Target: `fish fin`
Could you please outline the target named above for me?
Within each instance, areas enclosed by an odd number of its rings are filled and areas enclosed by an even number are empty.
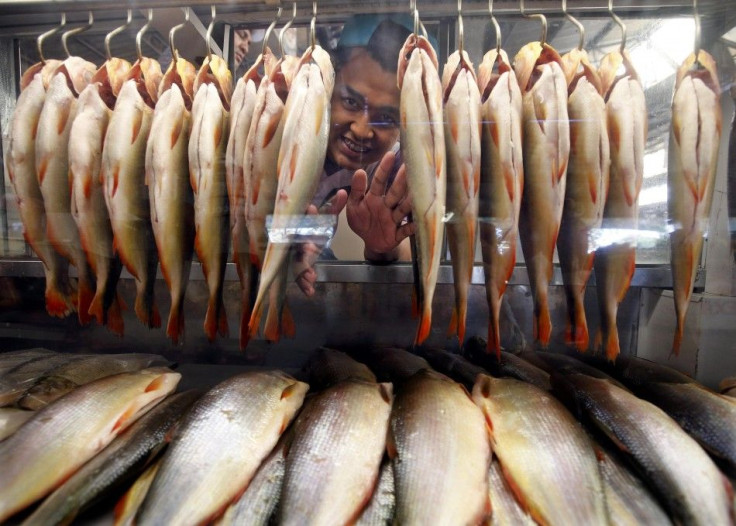
[[[129,144],[134,144],[137,139],[142,127],[143,116],[142,112],[135,112],[134,119],[132,124],[131,143]]]
[[[457,120],[457,116],[456,112],[449,112],[449,122],[452,141],[457,144],[458,140],[459,130],[459,124]]]
[[[225,123],[225,121],[223,121],[222,125],[217,127],[214,131],[214,142],[213,146],[216,151],[225,134],[223,132],[223,127]]]
[[[223,299],[221,296],[219,301],[218,324],[218,332],[221,337],[225,338],[229,337],[229,328]]]
[[[286,303],[283,306],[281,316],[281,331],[282,335],[288,338],[293,339],[295,336],[296,331],[295,326],[295,322],[291,310]]]
[[[386,452],[388,456],[391,460],[395,459],[398,455],[396,443],[393,434],[389,428],[386,439]]]
[[[576,319],[574,324],[568,322],[565,332],[565,343],[570,346],[574,347],[579,352],[583,353],[587,350],[589,341],[589,336],[586,322],[584,318],[580,320],[581,314],[576,310]]]
[[[83,186],[83,194],[85,199],[89,199],[91,195],[93,178],[91,173],[87,173],[84,179]],[[70,182],[73,181],[72,176],[71,169],[70,172]]]
[[[47,313],[54,317],[64,318],[76,310],[76,300],[66,293],[53,286],[47,286],[45,293],[45,300]]]
[[[85,325],[90,324],[92,317],[89,312],[95,294],[88,279],[84,278],[80,278],[78,281],[78,292],[77,303],[78,316],[80,324]]]
[[[113,434],[115,434],[125,428],[130,419],[138,412],[133,405],[123,412],[113,426],[111,430]],[[154,390],[159,387],[162,377],[158,377],[150,384],[146,387],[145,392],[149,392]]]
[[[104,319],[104,311],[103,302],[104,298],[99,289],[95,294],[90,304],[88,312],[90,315],[96,319],[98,324],[103,325],[105,320]]]
[[[291,153],[289,167],[289,182],[293,181],[296,172],[296,168],[297,160],[299,152],[298,143],[295,143],[292,148]]]
[[[120,165],[116,164],[113,170],[113,185],[111,195],[113,197],[115,196],[118,188],[119,182]]]
[[[635,253],[631,252],[628,259],[628,266],[627,279],[622,281],[621,287],[618,292],[617,299],[617,303],[621,303],[625,297],[630,285],[631,280],[635,271]]]
[[[515,193],[514,190],[514,182],[513,173],[510,167],[507,167],[504,171],[504,179],[509,200],[513,202]]]
[[[501,350],[500,339],[500,328],[498,324],[498,318],[496,315],[493,320],[491,320],[488,326],[488,336],[487,345],[486,349],[488,353],[494,353],[499,361],[501,356],[500,354]]]
[[[106,316],[105,324],[112,333],[122,337],[124,334],[124,322],[122,314],[124,307],[124,303],[117,293],[108,309]]]
[[[296,381],[285,388],[284,389],[281,394],[280,399],[282,400],[290,398],[298,388],[300,386],[299,385]]]
[[[281,115],[277,114],[272,115],[267,125],[264,135],[262,144],[262,148],[266,148],[268,146],[275,136],[279,125],[281,121]]]
[[[431,308],[427,308],[425,307],[422,313],[419,324],[416,338],[414,342],[415,346],[421,345],[426,340],[429,335],[431,326]]]
[[[243,351],[247,348],[250,338],[248,330],[248,324],[251,314],[250,296],[248,290],[244,290],[241,303],[242,307],[239,332],[239,342],[240,350]]]
[[[251,201],[254,205],[256,204],[258,199],[260,187],[261,179],[259,178],[255,178],[252,182]]]
[[[178,345],[181,337],[182,341],[185,333],[185,326],[182,305],[172,305],[169,315],[166,334],[172,341],[174,345]]]
[[[209,342],[213,342],[218,331],[221,336],[226,337],[228,333],[228,326],[224,306],[222,299],[211,298],[209,302],[204,322],[204,327]]]
[[[453,307],[451,319],[450,324],[448,328],[447,336],[450,337],[458,333],[458,318],[457,307]]]
[[[173,149],[177,143],[182,132],[184,123],[184,119],[177,119],[175,126],[171,133],[171,137],[170,148]]]
[[[156,305],[155,304],[147,305],[143,294],[137,294],[134,309],[139,320],[148,328],[157,328],[161,326],[161,321],[160,314]]]
[[[281,332],[281,325],[275,303],[271,302],[268,306],[264,328],[264,336],[267,341],[275,343],[280,340]]]
[[[44,155],[40,163],[37,172],[37,176],[39,184],[43,184],[48,167],[49,157],[48,155]]]
[[[63,133],[67,125],[70,116],[71,110],[71,104],[63,104],[59,109],[59,113],[57,116],[58,120],[57,127],[57,134],[60,135]]]
[[[520,506],[528,513],[529,513],[538,524],[546,524],[544,518],[539,516],[539,513],[531,509],[528,502],[525,497],[524,494],[519,485],[511,475],[509,471],[502,462],[499,462],[501,467],[504,478]]]
[[[679,356],[680,351],[683,338],[684,334],[684,327],[680,323],[678,318],[674,335],[672,348],[671,353],[675,355],[675,356]]]
[[[251,339],[258,333],[263,312],[263,304],[257,301],[253,308],[250,318],[248,326],[248,332]]]
[[[315,106],[313,110],[315,118],[314,127],[314,134],[319,136],[322,125],[323,115],[325,111],[325,101],[321,98],[316,98],[315,102]]]
[[[500,142],[499,129],[498,123],[494,121],[493,121],[489,123],[489,128],[491,133],[491,137],[493,141],[494,145],[499,146]]]
[[[620,348],[618,332],[617,327],[609,327],[608,331],[606,335],[606,349],[605,347],[606,358],[611,362],[615,361],[620,352]]]
[[[534,313],[534,337],[541,345],[546,347],[549,343],[551,335],[552,326],[549,308],[546,301],[540,302],[539,311]]]
[[[590,196],[593,203],[598,203],[598,182],[592,172],[588,175],[588,183]]]

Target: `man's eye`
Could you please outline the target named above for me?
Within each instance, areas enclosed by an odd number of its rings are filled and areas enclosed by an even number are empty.
[[[376,125],[386,127],[395,127],[399,124],[396,118],[393,114],[384,113],[377,116],[375,123]]]
[[[349,109],[355,110],[360,109],[361,105],[359,103],[355,98],[349,97],[343,97],[342,101],[343,101],[344,106]]]

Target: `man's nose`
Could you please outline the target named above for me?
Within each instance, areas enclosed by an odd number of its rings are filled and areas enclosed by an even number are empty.
[[[372,123],[367,110],[362,112],[356,116],[351,125],[351,132],[359,139],[370,139],[374,135]]]

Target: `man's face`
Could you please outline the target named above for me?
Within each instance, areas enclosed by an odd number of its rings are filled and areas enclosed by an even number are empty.
[[[242,62],[249,50],[249,46],[251,41],[251,32],[247,29],[240,29],[234,32],[234,51],[235,67],[237,68]]]
[[[364,49],[355,49],[337,75],[331,103],[331,125],[327,156],[340,167],[355,170],[380,160],[386,152],[390,150],[397,140],[399,132],[399,106],[400,94],[396,80],[396,74],[385,70]]]

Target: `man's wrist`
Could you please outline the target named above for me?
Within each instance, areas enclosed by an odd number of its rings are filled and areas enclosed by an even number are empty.
[[[397,261],[399,256],[397,248],[394,248],[386,252],[377,252],[370,249],[366,246],[364,250],[364,256],[366,260],[372,263],[382,264],[387,263],[391,263]]]

